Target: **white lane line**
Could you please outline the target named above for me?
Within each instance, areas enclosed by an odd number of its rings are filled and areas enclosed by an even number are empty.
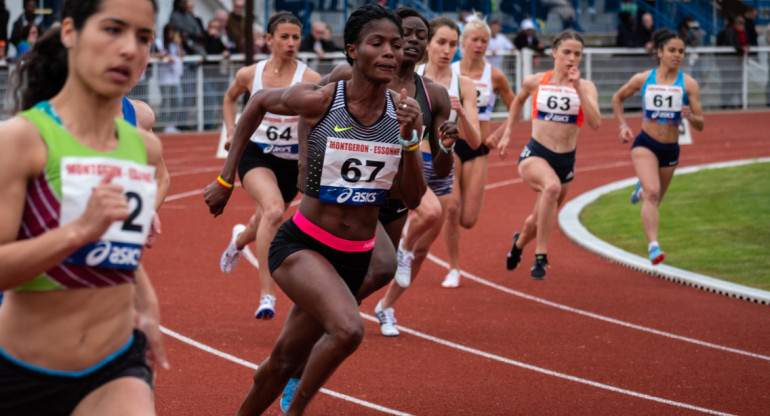
[[[640,331],[694,344],[718,350],[720,351],[733,353],[763,360],[770,361],[770,356],[763,355],[707,342],[692,338],[682,336],[651,328],[627,322],[579,309],[554,302],[511,289],[507,287],[496,284],[482,278],[461,270],[460,274],[479,283],[503,292],[555,308],[587,317],[633,329]],[[449,270],[449,264],[430,253],[427,258],[435,263]]]
[[[759,359],[766,361],[770,361],[770,356],[750,352],[707,342],[639,325],[605,316],[582,310],[543,299],[496,284],[462,270],[461,274],[472,280],[503,292],[536,302],[559,309],[606,322],[649,333],[722,351]],[[189,196],[202,194],[202,190],[198,191],[192,191],[182,194],[172,195],[166,198],[166,201],[180,199]],[[521,182],[521,179],[515,179],[487,185],[487,189],[500,186]],[[429,253],[427,258],[441,266],[448,269],[448,264]],[[618,163],[613,163],[594,168],[597,169],[617,167]],[[291,205],[297,205],[300,200],[294,200]],[[255,258],[253,264],[257,267]],[[595,170],[593,168],[585,170]]]
[[[161,331],[165,334],[194,347],[216,356],[248,368],[255,370],[259,367],[258,365],[224,352],[192,339],[165,327],[161,326]],[[350,402],[385,413],[401,416],[412,416],[408,413],[405,413],[369,402],[350,396],[324,388],[319,392]]]
[[[574,382],[610,391],[677,407],[715,415],[732,415],[729,413],[725,413],[684,403],[657,397],[605,384],[532,365],[510,359],[455,343],[404,327],[400,325],[395,326],[402,331],[423,339],[489,359],[547,375],[568,380]],[[368,320],[379,323],[378,318],[361,312],[361,316]]]

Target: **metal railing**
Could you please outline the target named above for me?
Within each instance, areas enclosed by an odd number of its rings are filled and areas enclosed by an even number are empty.
[[[148,102],[156,113],[156,130],[172,129],[201,131],[219,129],[222,122],[221,110],[224,93],[243,64],[243,56],[234,55],[227,59],[217,56],[209,56],[204,60],[200,57],[186,57],[182,78],[171,85],[161,85],[158,75],[158,68],[163,62],[153,59],[148,66],[145,76],[131,92],[128,97]],[[745,109],[766,107],[770,101],[770,77],[768,73],[768,58],[770,47],[764,46],[753,49],[751,55],[738,56],[730,47],[701,47],[688,49],[682,69],[698,81],[703,108],[707,110],[721,109],[726,106]],[[633,74],[656,67],[654,59],[642,49],[616,48],[586,48],[579,68],[584,79],[592,80],[597,87],[600,110],[604,115],[612,113],[611,97]],[[507,76],[514,91],[519,91],[526,75],[551,69],[553,64],[549,51],[542,57],[537,57],[529,49],[503,54],[488,58],[497,64]],[[323,75],[328,74],[334,67],[345,59],[342,53],[327,54],[322,60],[313,53],[299,53],[298,58]],[[14,67],[0,64],[0,94],[7,95],[9,73]],[[641,109],[641,97],[638,93],[624,102],[628,112]],[[0,120],[10,117],[10,99],[0,100]],[[499,99],[492,116],[498,119],[506,117],[508,112]],[[269,56],[256,56],[255,60],[267,59]]]

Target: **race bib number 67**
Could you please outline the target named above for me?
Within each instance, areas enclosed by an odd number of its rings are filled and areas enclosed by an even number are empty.
[[[104,267],[126,269],[134,269],[138,266],[143,246],[146,241],[152,219],[157,188],[154,167],[129,161],[103,157],[63,157],[61,163],[61,176],[62,198],[60,218],[61,225],[68,224],[81,216],[85,211],[94,188],[99,185],[105,175],[114,175],[112,183],[121,185],[128,202],[129,214],[126,220],[113,223],[99,240],[81,248],[64,261],[65,263],[95,267]]]
[[[397,171],[401,155],[401,145],[371,142],[350,139],[330,138],[327,141],[327,145],[321,179],[319,200],[328,203],[362,205],[367,204],[380,205],[384,203]]]

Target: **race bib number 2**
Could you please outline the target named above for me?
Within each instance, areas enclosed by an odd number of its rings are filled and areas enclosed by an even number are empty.
[[[397,171],[401,155],[401,145],[395,144],[369,142],[351,139],[328,138],[322,173],[319,200],[328,203],[362,205],[367,204],[380,205],[384,203]]]
[[[61,225],[68,224],[81,216],[85,211],[93,189],[100,184],[105,175],[114,175],[112,183],[121,185],[128,202],[129,214],[126,220],[113,223],[99,240],[82,247],[65,260],[64,263],[96,267],[104,267],[124,269],[134,269],[138,266],[143,246],[146,241],[152,219],[157,188],[154,167],[129,161],[103,157],[63,157],[61,163],[61,175],[62,197],[60,220]]]

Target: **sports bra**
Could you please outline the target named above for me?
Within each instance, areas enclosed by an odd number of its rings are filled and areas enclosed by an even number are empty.
[[[533,96],[532,117],[543,120],[571,124],[575,124],[579,127],[583,126],[584,117],[580,100],[576,90],[572,87],[564,86],[549,85],[552,74],[552,70],[548,70],[544,75],[538,87]]]
[[[43,173],[28,185],[26,201],[17,240],[30,239],[77,219],[85,210],[93,188],[99,184],[105,174],[115,174],[112,183],[123,185],[129,204],[130,215],[126,221],[114,223],[99,240],[85,245],[57,265],[14,289],[18,291],[42,291],[77,288],[94,288],[135,282],[135,275],[152,220],[157,189],[154,166],[147,166],[147,152],[141,137],[134,127],[123,120],[115,119],[119,144],[113,151],[100,152],[84,146],[67,131],[50,103],[45,101],[20,114],[35,124],[43,139],[48,150],[48,158]]]
[[[681,113],[683,105],[689,105],[689,103],[684,85],[684,73],[680,70],[674,83],[670,85],[662,85],[656,83],[656,75],[657,69],[653,69],[650,73],[645,81],[642,90],[642,102],[644,113],[643,120],[650,122],[657,122],[661,124],[676,125],[680,125],[682,117]]]
[[[398,139],[399,133],[399,126],[391,93],[386,89],[385,106],[379,119],[369,126],[363,125],[348,111],[345,94],[347,83],[339,80],[335,87],[335,95],[325,115],[309,132],[306,164],[307,168],[305,194],[327,203],[362,205],[383,205],[399,167],[401,156],[401,145]]]

